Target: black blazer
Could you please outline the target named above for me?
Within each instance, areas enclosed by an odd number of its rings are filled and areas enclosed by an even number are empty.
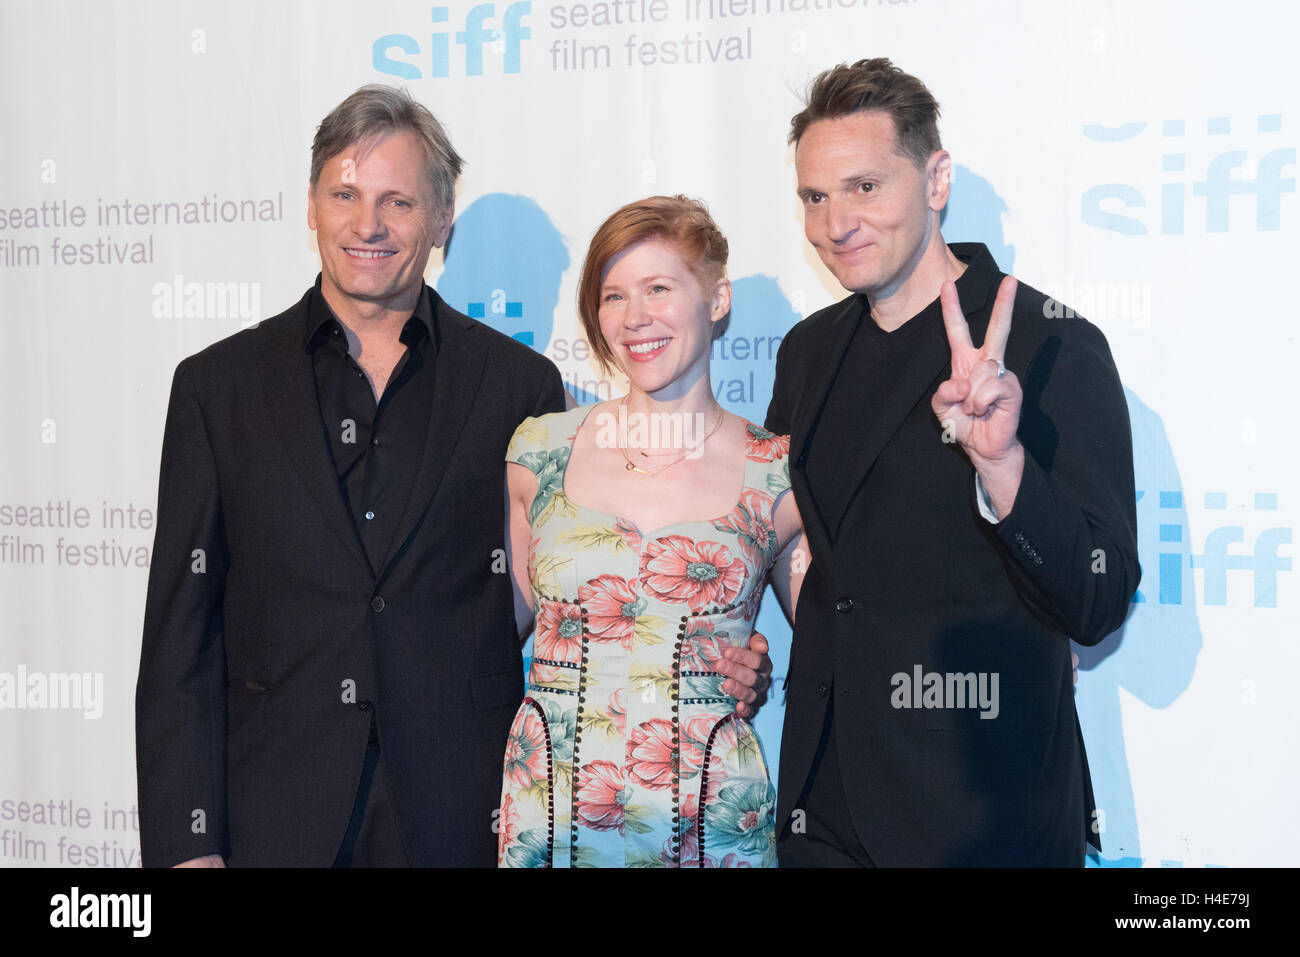
[[[331,865],[355,801],[373,709],[406,854],[416,866],[495,863],[494,810],[499,804],[503,751],[510,721],[522,697],[522,664],[504,555],[504,453],[515,427],[526,417],[564,409],[563,386],[555,366],[525,346],[454,311],[426,286],[433,305],[438,340],[433,407],[421,466],[382,572],[374,574],[340,491],[319,413],[311,358],[303,346],[312,290],[290,310],[186,358],[175,372],[164,434],[155,543],[149,581],[136,708],[142,858],[146,866],[168,865],[215,852],[232,865]]]
[[[780,763],[778,828],[789,828],[810,771],[832,693],[840,765],[856,831],[871,858],[881,865],[1082,865],[1085,838],[1100,846],[1091,827],[1094,802],[1072,691],[1069,639],[1093,645],[1122,624],[1139,579],[1131,441],[1122,387],[1102,333],[1081,318],[1063,318],[1044,295],[1021,284],[1005,361],[1025,390],[1019,436],[1027,451],[1024,475],[1012,512],[995,526],[980,517],[975,499],[973,466],[956,444],[944,444],[929,401],[950,372],[950,354],[937,301],[910,321],[927,324],[917,356],[897,373],[897,388],[869,430],[853,419],[829,422],[821,415],[856,323],[870,321],[864,296],[853,296],[796,324],[781,343],[767,429],[791,435],[792,481],[813,557],[797,608]],[[975,707],[917,707],[895,675],[914,676],[918,664],[924,673],[998,675],[999,716],[983,720]],[[969,267],[956,283],[975,343],[982,342],[1001,274],[982,244],[950,247]],[[822,514],[812,498],[805,466],[810,439],[817,429],[831,429],[843,442],[843,469],[818,483],[841,483],[842,513]]]

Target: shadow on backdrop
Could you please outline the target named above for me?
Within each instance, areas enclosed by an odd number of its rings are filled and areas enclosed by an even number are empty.
[[[1123,732],[1120,688],[1152,708],[1165,709],[1189,686],[1203,639],[1196,610],[1194,583],[1190,575],[1190,544],[1182,483],[1161,417],[1126,386],[1124,390],[1132,431],[1137,502],[1139,559],[1144,575],[1124,626],[1094,647],[1073,646],[1080,659],[1076,705],[1085,740],[1097,804],[1096,827],[1100,830],[1105,857],[1089,849],[1088,866],[1139,866],[1143,863],[1131,779]],[[949,242],[978,241],[986,244],[1002,271],[1014,275],[1015,248],[1004,241],[1003,218],[1009,207],[986,179],[959,164],[947,208],[941,218],[943,236]],[[1161,861],[1167,865],[1180,865],[1179,861]]]
[[[567,244],[546,213],[532,198],[493,192],[473,201],[456,219],[444,253],[444,270],[437,282],[437,291],[452,307],[545,354],[552,337],[562,278],[571,263]],[[566,386],[580,404],[596,401],[597,397],[567,381]]]

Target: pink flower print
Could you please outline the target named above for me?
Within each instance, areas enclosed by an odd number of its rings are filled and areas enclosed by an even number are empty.
[[[746,457],[751,460],[762,462],[771,462],[789,453],[790,437],[776,435],[751,423],[747,424],[746,447]]]
[[[720,720],[717,715],[708,714],[695,717],[682,724],[680,736],[681,746],[681,768],[683,777],[691,777],[698,773],[703,763],[710,736]],[[712,793],[726,777],[726,764],[719,759],[729,740],[731,748],[735,748],[736,736],[731,721],[723,718],[723,725],[714,736],[709,773],[709,788]]]
[[[639,551],[642,543],[642,535],[628,520],[616,516],[614,528],[631,550],[635,551]]]
[[[677,769],[677,755],[673,745],[673,724],[666,719],[655,718],[640,725],[631,733],[629,773],[647,788],[659,790],[671,787],[675,780]]]
[[[774,526],[770,518],[773,501],[772,495],[758,489],[748,488],[742,493],[740,501],[731,514],[715,523],[714,527],[720,531],[732,532],[736,534],[743,550],[757,569],[767,569],[775,559],[778,542]]]
[[[511,795],[507,794],[502,799],[498,821],[499,841],[498,864],[502,860],[506,848],[518,840],[520,816],[516,803]]]
[[[619,643],[626,649],[631,649],[633,642],[636,617],[644,611],[646,606],[645,600],[636,595],[631,584],[625,579],[614,575],[604,574],[579,587],[579,599],[588,612],[588,628],[593,641]]]
[[[569,663],[577,663],[581,661],[583,623],[580,608],[574,604],[541,599],[537,617],[534,656],[545,660]]]
[[[598,760],[584,766],[579,770],[579,785],[573,813],[578,824],[597,830],[622,830],[624,823],[624,806],[631,798],[631,788],[626,786],[622,770],[610,761]]]
[[[520,788],[526,789],[538,781],[547,779],[547,746],[545,730],[541,719],[530,706],[525,713],[522,722],[517,720],[511,729],[506,745],[504,775],[508,782]]]
[[[667,601],[687,604],[696,613],[711,605],[725,606],[738,594],[745,580],[746,572],[744,562],[737,558],[724,546],[715,542],[696,542],[678,534],[657,539],[646,546],[643,563],[643,580],[646,589]]]
[[[680,867],[699,867],[699,846],[697,825],[698,819],[698,797],[694,794],[687,794],[682,802],[679,810],[680,820],[679,826],[680,844]],[[671,865],[675,860],[672,850],[672,838],[664,841],[660,857],[663,863]]]

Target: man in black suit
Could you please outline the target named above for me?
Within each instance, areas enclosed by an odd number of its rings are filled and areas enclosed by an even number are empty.
[[[521,418],[565,408],[559,373],[544,357],[449,308],[422,279],[431,252],[448,238],[460,160],[434,116],[402,92],[371,86],[351,95],[322,122],[313,146],[308,225],[316,230],[323,271],[316,285],[291,309],[184,360],[174,376],[164,437],[157,523],[137,696],[137,754],[143,862],[147,865],[491,864],[496,852],[491,813],[499,798],[501,754],[508,726],[523,691],[509,583],[501,561],[504,451]]]
[[[422,280],[431,252],[449,237],[461,160],[435,117],[403,91],[373,85],[356,91],[324,119],[313,142],[308,217],[318,242],[323,270],[315,286],[291,309],[182,361],[175,373],[165,429],[156,531],[137,695],[137,758],[143,862],[147,865],[492,865],[496,854],[495,820],[508,727],[523,694],[522,665],[504,549],[505,449],[516,426],[527,417],[565,409],[565,393],[556,367],[531,349],[453,310]],[[727,688],[748,703],[755,673],[738,665]]]
[[[791,435],[792,479],[812,558],[798,601],[780,765],[779,852],[784,865],[1082,865],[1094,808],[1083,742],[1073,703],[1069,639],[1093,645],[1122,624],[1138,580],[1131,442],[1122,388],[1102,333],[1081,318],[1058,318],[1044,295],[1002,276],[982,244],[946,245],[938,230],[953,168],[937,134],[938,104],[920,81],[880,58],[836,67],[814,80],[806,108],[791,121],[806,236],[851,297],[796,324],[781,344],[767,428]]]

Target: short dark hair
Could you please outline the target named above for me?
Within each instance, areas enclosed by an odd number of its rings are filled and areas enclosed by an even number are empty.
[[[617,255],[636,244],[649,240],[662,240],[673,247],[693,274],[706,289],[725,277],[729,243],[717,226],[704,203],[679,194],[674,196],[654,196],[628,204],[615,211],[597,230],[589,246],[578,285],[578,305],[580,320],[594,356],[606,372],[615,366],[614,355],[601,333],[599,317],[600,293],[608,264]]]
[[[429,110],[413,98],[408,91],[380,84],[371,84],[359,88],[329,113],[317,129],[312,148],[310,186],[315,189],[326,162],[348,148],[377,136],[405,130],[414,133],[424,146],[427,156],[427,172],[439,210],[451,209],[454,203],[455,185],[464,165],[463,160],[453,147],[444,128]]]
[[[825,119],[838,119],[865,111],[881,111],[893,118],[897,148],[919,168],[923,168],[932,154],[942,148],[938,131],[939,104],[929,90],[920,80],[896,67],[888,58],[862,59],[850,65],[842,63],[819,74],[810,85],[803,110],[792,117],[789,142],[797,146],[803,134],[812,123]]]

